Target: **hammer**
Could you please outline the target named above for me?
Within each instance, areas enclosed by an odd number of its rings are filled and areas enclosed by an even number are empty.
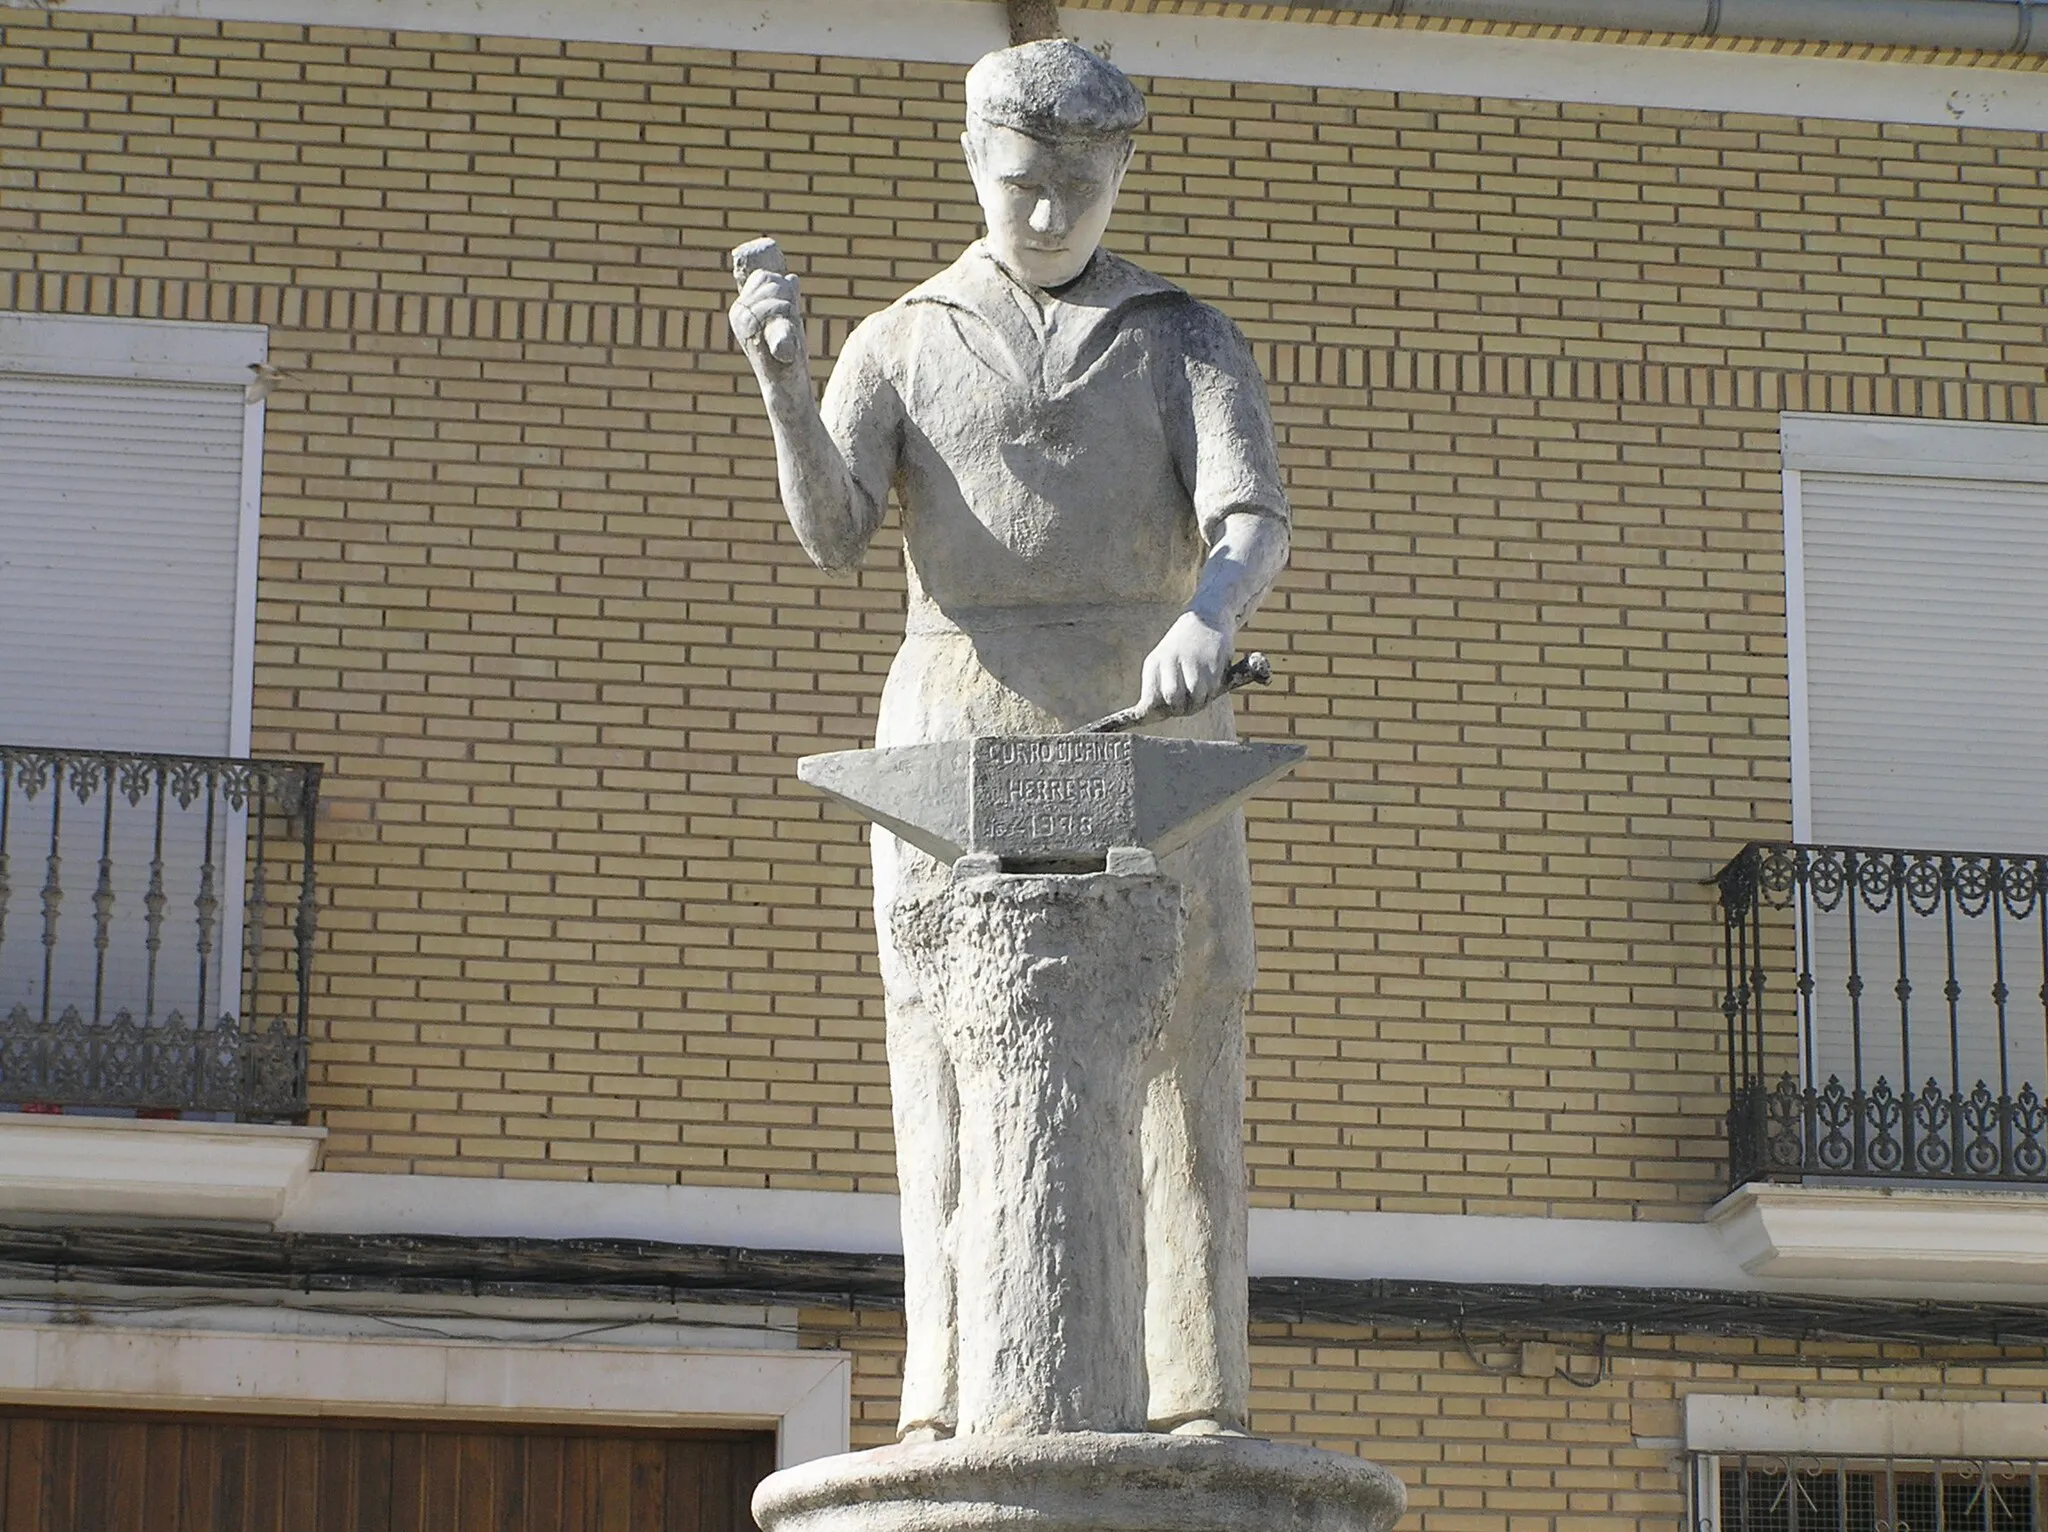
[[[1272,678],[1272,666],[1263,652],[1252,652],[1234,661],[1226,671],[1220,695],[1235,691],[1248,685],[1269,685]],[[1164,709],[1145,710],[1142,706],[1134,705],[1070,731],[1075,734],[1116,733],[1138,727],[1164,714]]]
[[[774,238],[762,237],[743,243],[731,251],[730,258],[735,283],[743,288],[749,276],[757,270],[779,275],[786,275],[788,270],[783,252]],[[763,337],[767,350],[776,362],[788,366],[798,355],[800,339],[794,324],[786,318],[778,317],[767,322]]]

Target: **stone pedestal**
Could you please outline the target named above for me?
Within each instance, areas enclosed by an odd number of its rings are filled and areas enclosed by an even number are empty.
[[[1387,1469],[1362,1459],[1259,1439],[1081,1432],[1018,1438],[984,1437],[879,1449],[816,1461],[776,1474],[759,1486],[753,1512],[764,1532],[1386,1532],[1406,1509],[1403,1488]]]
[[[967,878],[898,912],[898,927],[938,1008],[959,1088],[960,1189],[955,1251],[958,1278],[959,1436],[1142,1431],[1146,1420],[1142,1174],[1139,1137],[1145,1061],[1172,1009],[1179,971],[1183,918],[1181,888],[1162,875],[997,875]]]
[[[896,927],[943,1028],[958,1077],[960,1188],[955,1234],[958,1293],[959,1422],[955,1438],[824,1459],[773,1475],[758,1488],[753,1511],[764,1532],[1384,1532],[1405,1508],[1401,1485],[1383,1468],[1360,1459],[1245,1437],[1147,1434],[1141,1124],[1147,1058],[1173,1011],[1185,921],[1180,886],[1159,874],[971,875],[894,910]]]

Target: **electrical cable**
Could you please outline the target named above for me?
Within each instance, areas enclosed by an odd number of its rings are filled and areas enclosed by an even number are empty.
[[[72,1317],[57,1316],[44,1322],[89,1324],[93,1313],[159,1314],[194,1313],[224,1309],[307,1315],[362,1322],[446,1340],[483,1339],[539,1345],[557,1344],[591,1335],[635,1328],[747,1332],[783,1336],[800,1336],[801,1326],[763,1321],[710,1319],[646,1313],[605,1320],[552,1320],[520,1315],[497,1315],[454,1309],[399,1313],[355,1307],[285,1304],[233,1292],[196,1294],[191,1290],[127,1297],[99,1294],[67,1294],[59,1287],[46,1298],[0,1294],[0,1314],[47,1314],[52,1310],[70,1309]],[[435,1319],[494,1326],[490,1336],[432,1325]],[[573,1327],[565,1332],[552,1328],[565,1324]],[[518,1333],[528,1326],[536,1333]],[[500,1325],[512,1333],[499,1334]]]
[[[1554,1375],[1574,1387],[1590,1390],[1608,1379],[1609,1335],[1603,1331],[1599,1336],[1594,1375],[1589,1379],[1582,1378],[1571,1371],[1568,1358],[1557,1369]]]

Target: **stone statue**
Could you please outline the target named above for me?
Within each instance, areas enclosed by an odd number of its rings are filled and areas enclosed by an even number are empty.
[[[1263,384],[1241,332],[1219,311],[1099,246],[1146,113],[1142,96],[1121,72],[1073,42],[1055,39],[988,54],[968,74],[964,150],[988,231],[951,266],[854,330],[818,405],[803,345],[797,283],[773,260],[752,262],[730,320],[759,380],[773,428],[783,503],[802,545],[821,569],[845,570],[859,562],[896,492],[910,566],[907,633],[882,692],[878,746],[1065,732],[1136,700],[1157,735],[1216,742],[1235,738],[1224,682],[1238,632],[1286,562],[1289,522]],[[1179,982],[1135,1085],[1141,1101],[1144,1426],[1200,1436],[1243,1432],[1248,1389],[1242,1015],[1255,964],[1243,818],[1234,810],[1160,862],[1186,899]],[[941,1021],[944,978],[909,925],[952,874],[942,862],[878,825],[871,840],[904,1227],[908,1340],[900,1433],[909,1443],[950,1437],[959,1423],[960,1046]]]
[[[1241,801],[1301,759],[1299,745],[1235,743],[1226,690],[1262,674],[1263,657],[1232,658],[1236,635],[1286,561],[1289,529],[1263,387],[1241,335],[1220,313],[1099,247],[1145,109],[1122,73],[1072,43],[1052,40],[988,55],[968,74],[966,152],[989,232],[952,266],[855,330],[818,405],[808,372],[796,288],[771,240],[733,252],[741,290],[731,320],[767,398],[789,520],[821,568],[850,568],[876,532],[892,490],[901,509],[911,578],[906,638],[884,687],[877,748],[804,758],[799,778],[870,817],[904,1226],[907,1350],[899,1443],[784,1469],[756,1489],[754,1515],[769,1532],[1387,1532],[1404,1504],[1398,1481],[1374,1463],[1248,1436],[1242,1014],[1255,967]]]

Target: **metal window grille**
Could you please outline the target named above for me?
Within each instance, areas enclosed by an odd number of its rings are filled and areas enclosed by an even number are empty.
[[[1817,1455],[1721,1455],[1696,1458],[1693,1482],[1696,1532],[2044,1532],[2044,1510],[2048,1510],[2048,1460],[1959,1460]]]
[[[1731,1182],[1811,1177],[2048,1185],[2048,876],[2048,856],[1753,842],[1718,874],[1725,921],[1723,1012],[1727,1026]]]
[[[307,1035],[316,911],[315,830],[320,768],[312,763],[0,746],[0,1110],[129,1109],[277,1120],[303,1117],[307,1109]]]

